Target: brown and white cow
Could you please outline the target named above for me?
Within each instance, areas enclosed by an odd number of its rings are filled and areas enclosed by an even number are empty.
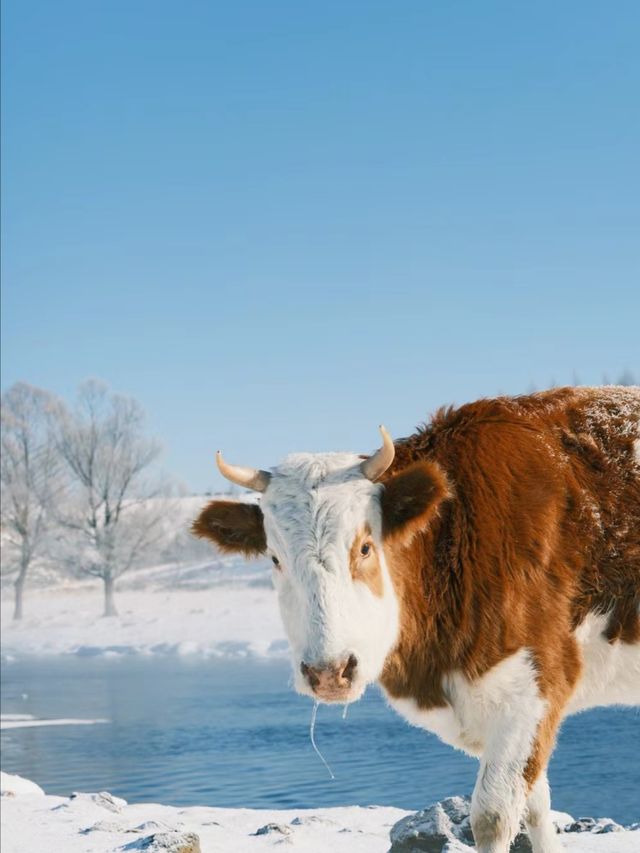
[[[506,852],[524,817],[536,853],[561,849],[550,820],[546,768],[560,723],[567,714],[596,705],[640,703],[640,387],[563,388],[522,397],[486,400],[438,412],[429,424],[394,445],[383,429],[384,446],[370,458],[344,453],[291,455],[270,472],[229,466],[218,456],[219,468],[231,480],[262,492],[260,505],[228,501],[211,501],[193,525],[195,534],[212,539],[222,550],[271,555],[282,617],[290,640],[297,690],[323,701],[348,703],[361,696],[368,683],[379,681],[391,705],[413,723],[437,733],[443,740],[481,759],[473,797],[472,824],[479,852]]]

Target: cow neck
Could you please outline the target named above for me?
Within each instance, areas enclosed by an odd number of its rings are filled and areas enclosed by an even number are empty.
[[[412,698],[421,707],[442,707],[447,703],[443,688],[443,675],[463,659],[464,643],[456,628],[459,621],[458,615],[464,604],[464,579],[456,573],[453,556],[454,544],[449,533],[453,506],[450,501],[441,507],[439,515],[429,528],[416,536],[408,545],[385,547],[385,553],[395,593],[398,597],[400,626],[397,644],[387,658],[380,679],[381,685],[392,698]]]

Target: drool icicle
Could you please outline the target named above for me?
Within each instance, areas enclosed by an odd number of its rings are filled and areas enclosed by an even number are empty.
[[[314,750],[326,768],[331,779],[335,781],[335,777],[329,765],[321,753],[316,744],[314,735],[317,713],[319,703],[315,701],[312,712],[310,728],[310,738],[312,746]]]

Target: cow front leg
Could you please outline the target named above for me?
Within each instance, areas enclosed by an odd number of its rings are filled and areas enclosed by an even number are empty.
[[[492,727],[492,736],[484,753],[472,799],[471,822],[478,853],[508,853],[511,843],[519,831],[522,817],[527,824],[534,853],[557,853],[563,849],[557,837],[550,816],[550,794],[545,770],[556,727],[548,715],[540,725],[539,715],[524,706],[517,719],[505,720],[499,713]]]
[[[511,843],[518,831],[526,800],[526,787],[523,776],[523,764],[509,764],[496,760],[483,758],[476,785],[472,796],[471,824],[478,853],[508,853]]]
[[[539,749],[539,728],[546,709],[546,703],[539,698],[535,701],[518,702],[513,706],[496,708],[492,718],[476,784],[472,799],[471,822],[478,853],[508,853],[510,845],[519,830],[528,800],[542,768],[538,763]],[[536,788],[531,815],[541,815],[545,807],[544,788]],[[544,847],[538,847],[534,853],[551,853]],[[536,756],[535,773],[531,772],[532,756]]]
[[[563,849],[557,835],[556,829],[551,819],[550,806],[550,794],[547,776],[546,772],[542,772],[532,786],[527,799],[524,814],[525,821],[534,853],[560,853]]]

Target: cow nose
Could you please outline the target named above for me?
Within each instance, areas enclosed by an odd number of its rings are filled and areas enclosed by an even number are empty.
[[[352,654],[338,664],[321,667],[311,666],[303,661],[300,666],[301,672],[314,692],[320,695],[345,691],[351,686],[358,664],[356,656]]]

